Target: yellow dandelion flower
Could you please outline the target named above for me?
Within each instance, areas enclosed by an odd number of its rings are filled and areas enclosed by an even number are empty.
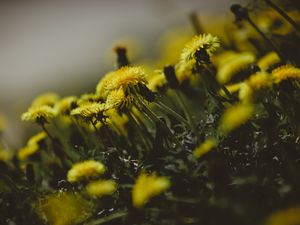
[[[229,50],[225,50],[227,51],[222,51],[222,52],[216,55],[213,55],[212,57],[212,61],[214,65],[218,67],[225,64],[226,63],[231,60],[235,57],[236,57],[237,53],[238,55],[239,53]]]
[[[8,149],[1,149],[0,147],[0,161],[5,162],[11,161],[9,160],[12,159],[13,155],[12,151]]]
[[[117,185],[115,181],[111,180],[99,180],[97,181],[93,181],[89,183],[86,187],[86,191],[89,196],[94,197],[100,197],[106,195],[110,195],[114,193],[117,189]]]
[[[89,103],[84,104],[72,110],[71,113],[72,116],[79,116],[85,119],[91,119],[95,117],[97,118],[99,116],[101,117],[106,110],[106,104],[102,103],[93,102],[89,102]]]
[[[147,85],[149,89],[153,91],[157,91],[161,89],[165,86],[167,82],[165,77],[164,74],[160,73],[157,74],[151,77],[148,81],[148,85]]]
[[[270,52],[268,53],[258,60],[257,64],[260,68],[260,69],[265,71],[266,70],[272,66],[280,62],[280,59],[277,53],[275,52]]]
[[[45,93],[35,98],[32,103],[32,106],[45,106],[43,105],[52,106],[50,107],[54,106],[55,103],[59,100],[59,96],[55,93],[50,92],[46,93]]]
[[[40,199],[36,205],[39,216],[47,222],[47,224],[56,225],[72,225],[81,223],[87,219],[91,215],[93,211],[93,206],[92,202],[85,200],[80,194],[68,192],[59,193],[51,194]]]
[[[25,160],[29,157],[33,155],[39,151],[39,146],[37,144],[33,144],[31,145],[27,145],[19,150],[17,153],[17,158],[18,156],[19,160]]]
[[[227,90],[231,93],[235,93],[239,91],[240,89],[240,87],[242,83],[240,83],[242,82],[228,85],[225,86]],[[224,97],[227,96],[223,89],[222,88],[219,92],[220,95]]]
[[[67,178],[69,182],[76,182],[81,180],[85,178],[97,177],[97,176],[101,175],[105,172],[105,168],[103,164],[94,160],[89,160],[81,162],[80,162],[73,165],[71,169],[69,170],[67,174]]]
[[[133,189],[132,194],[132,198],[133,204],[136,208],[140,208],[141,207],[146,203],[147,203],[149,199],[160,194],[165,191],[170,187],[170,181],[165,177],[160,177],[153,174],[148,175],[148,174],[144,173],[140,174],[135,183]]]
[[[46,132],[42,131],[43,132],[40,132],[37,134],[33,136],[28,140],[27,145],[32,145],[39,144],[39,143],[47,138],[47,136]]]
[[[298,206],[299,207],[294,207],[285,209],[274,213],[266,220],[265,225],[299,225],[300,223],[300,207]]]
[[[245,103],[250,102],[253,100],[254,91],[252,87],[246,82],[244,82],[240,85],[239,94],[238,96],[240,100]]]
[[[96,87],[96,95],[100,97],[105,98],[107,97],[108,92],[106,87],[108,82],[109,82],[109,80],[113,79],[114,76],[116,76],[116,72],[114,71],[110,71],[112,72],[109,72],[102,77],[98,83]]]
[[[72,109],[76,107],[77,103],[77,97],[75,96],[69,96],[60,100],[56,103],[54,107],[57,109],[58,113],[60,113],[62,115],[68,115]]]
[[[216,49],[220,47],[220,43],[219,38],[210,34],[199,34],[201,35],[194,36],[191,41],[186,44],[180,56],[180,61],[185,62],[187,62],[194,59],[195,53],[201,49],[201,48],[206,50],[206,51],[209,55],[213,55],[211,54],[216,51]]]
[[[196,76],[193,71],[195,63],[196,62],[195,59],[193,60],[188,61],[190,62],[183,62],[181,61],[175,66],[176,76],[180,84],[181,84],[186,81],[188,81],[191,85],[195,85],[199,82],[200,78],[200,76]]]
[[[271,76],[267,72],[261,71],[263,72],[258,72],[250,76],[246,82],[250,85],[249,86],[255,90],[260,90],[271,86],[272,84]]]
[[[294,79],[299,80],[300,78],[300,69],[291,65],[287,64],[279,67],[273,70],[271,74],[272,76],[273,81],[277,84],[281,82],[282,81],[289,79]]]
[[[112,90],[107,97],[106,102],[106,104],[107,108],[112,109],[112,108],[115,109],[130,108],[135,99],[134,98],[132,95],[127,95],[126,97],[125,93],[122,88],[118,88],[120,89]]]
[[[21,117],[22,121],[29,121],[41,123],[48,122],[48,120],[56,116],[56,110],[46,105],[41,105],[43,106],[38,106],[30,107],[27,112],[23,113]]]
[[[130,92],[137,87],[137,85],[141,84],[146,85],[147,83],[146,77],[147,77],[144,71],[141,67],[135,66],[125,66],[115,71],[115,75],[108,79],[106,85],[105,89],[108,91],[117,90],[121,88],[126,92]]]
[[[230,107],[226,109],[226,110],[223,114],[220,121],[219,129],[222,133],[226,134],[241,126],[243,124],[247,122],[251,117],[254,112],[254,106],[251,104],[247,104],[237,103],[237,104]]]
[[[235,75],[248,67],[252,64],[254,63],[256,58],[254,54],[250,52],[242,52],[244,53],[237,54],[225,63],[221,65],[218,67],[217,78],[218,82],[222,84],[225,84],[231,80]]]
[[[203,143],[196,148],[193,152],[194,157],[199,158],[201,157],[212,150],[217,144],[217,140],[214,138],[209,138],[205,140],[204,143]]]
[[[86,93],[82,95],[81,95],[79,99],[78,99],[76,103],[77,103],[77,105],[81,106],[87,103],[95,102],[99,102],[99,96],[98,96],[93,93]]]

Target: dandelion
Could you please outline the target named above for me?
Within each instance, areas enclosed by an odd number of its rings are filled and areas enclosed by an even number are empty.
[[[246,81],[249,85],[249,86],[255,90],[259,90],[270,87],[272,84],[271,76],[267,72],[261,71],[263,72],[258,72],[250,76],[248,80]]]
[[[33,136],[28,140],[27,145],[33,145],[38,144],[47,138],[47,136],[46,132],[42,131],[43,132],[40,132],[37,134]]]
[[[75,96],[70,96],[66,97],[57,102],[54,107],[57,109],[58,113],[60,113],[62,115],[69,115],[71,110],[75,108],[77,105],[77,97]]]
[[[88,160],[86,161],[80,162],[73,165],[71,169],[68,171],[67,176],[68,181],[74,183],[72,182],[76,182],[86,178],[91,178],[96,177],[103,174],[105,172],[105,168],[103,164],[99,162],[92,160]]]
[[[58,100],[59,100],[59,96],[55,93],[49,92],[47,93],[45,93],[35,98],[32,103],[32,106],[36,107],[37,106],[42,106],[46,105],[52,107],[53,107]]]
[[[106,102],[106,107],[109,109],[117,109],[130,108],[130,107],[135,100],[135,98],[131,95],[126,95],[123,89],[121,88],[120,88],[116,90],[112,90],[107,97]]]
[[[142,207],[146,202],[147,204],[148,200],[158,195],[167,190],[170,186],[170,181],[165,177],[160,177],[153,174],[148,175],[148,174],[143,173],[139,175],[133,188],[132,196],[133,204],[136,208]]]
[[[253,99],[254,91],[252,87],[251,89],[251,87],[247,82],[243,82],[240,86],[239,92],[238,96],[241,101],[246,103],[247,102],[251,102]]]
[[[127,93],[132,93],[137,94],[138,92],[138,86],[141,85],[145,85],[147,84],[146,75],[144,71],[141,67],[135,66],[125,66],[123,67],[122,67],[116,71],[107,74],[99,83],[96,89],[96,93],[100,96],[106,98],[110,92],[114,90],[118,90],[121,88]]]
[[[293,79],[298,80],[300,79],[300,69],[291,65],[287,64],[279,67],[273,70],[271,74],[272,76],[273,81],[277,84],[281,82],[282,81],[289,79]]]
[[[93,210],[93,206],[92,202],[85,200],[80,194],[68,192],[61,192],[59,193],[51,194],[39,199],[36,207],[39,215],[44,220],[49,224],[54,225],[71,225],[80,223],[84,221],[91,215]]]
[[[84,93],[86,94],[82,94],[78,100],[77,98],[76,104],[79,106],[81,106],[85,104],[95,102],[99,102],[99,96],[98,96],[93,93]]]
[[[254,54],[250,52],[245,52],[237,54],[225,63],[219,66],[217,74],[217,78],[218,82],[222,84],[226,84],[228,82],[238,73],[244,70],[254,63],[256,58]]]
[[[71,113],[72,116],[79,116],[83,118],[83,119],[90,120],[94,118],[101,120],[103,118],[103,114],[107,109],[106,104],[102,103],[93,102],[89,102],[89,103],[84,104],[72,110]]]
[[[191,41],[186,44],[180,56],[180,61],[185,62],[187,62],[191,60],[195,60],[195,54],[202,49],[204,49],[206,53],[210,56],[211,56],[213,52],[214,52],[220,47],[220,43],[219,38],[210,34],[199,34],[201,35],[194,36]]]
[[[43,106],[38,106],[30,107],[27,112],[23,113],[21,117],[22,120],[25,121],[29,121],[36,122],[42,124],[47,123],[49,119],[52,119],[56,114],[56,110],[46,105],[41,105]]]
[[[156,91],[156,92],[160,90],[164,89],[164,86],[165,88],[167,82],[165,77],[162,73],[158,73],[160,74],[157,74],[151,77],[148,81],[148,85],[147,85],[150,90],[152,91]]]
[[[4,149],[0,148],[0,161],[5,162],[7,162],[11,160],[13,156],[12,151],[8,149]]]
[[[109,195],[113,194],[116,190],[117,189],[117,185],[115,181],[111,180],[100,180],[96,181],[93,181],[89,183],[86,187],[86,191],[89,196],[94,197],[100,197],[105,195]]]
[[[216,147],[217,144],[217,140],[213,138],[209,138],[207,139],[193,151],[193,154],[195,158],[199,158],[211,151],[214,147]]]
[[[268,225],[296,225],[300,224],[300,207],[291,207],[293,208],[288,208],[274,213],[266,220],[265,224]]]
[[[257,64],[260,68],[260,69],[265,71],[274,65],[280,62],[280,58],[277,53],[273,51],[274,52],[270,52],[258,60]]]
[[[18,159],[22,161],[27,159],[31,156],[35,154],[39,151],[39,146],[36,144],[30,144],[32,145],[27,145],[19,150],[17,153],[17,155]]]
[[[194,69],[195,61],[191,60],[192,61],[185,62],[181,62],[181,61],[177,64],[176,64],[175,68],[177,80],[179,81],[179,84],[181,84],[187,81],[193,86],[195,86],[198,82],[199,84],[200,76],[195,76]]]
[[[226,109],[226,110],[223,114],[220,121],[219,129],[223,134],[227,134],[235,129],[236,129],[248,121],[251,117],[254,111],[254,106],[251,104],[246,104],[238,103],[234,105]]]

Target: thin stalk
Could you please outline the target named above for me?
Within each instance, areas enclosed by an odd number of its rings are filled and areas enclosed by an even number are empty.
[[[281,51],[277,48],[275,44],[262,32],[258,26],[254,23],[250,17],[247,17],[246,19],[251,26],[256,30],[256,32],[260,34],[261,36],[278,55],[282,60],[285,58]]]
[[[188,107],[185,103],[185,102],[181,93],[176,90],[174,90],[175,94],[182,109],[183,110],[186,117],[190,126],[190,127],[194,133],[196,131],[195,124],[193,120],[192,115]]]
[[[154,102],[154,104],[160,109],[166,113],[170,114],[171,115],[177,119],[179,121],[189,126],[190,125],[187,120],[180,115],[176,112],[164,104],[160,101]]]
[[[142,134],[143,133],[144,133],[143,131],[135,119],[132,115],[128,109],[127,115],[133,123],[133,124],[136,129],[138,135],[141,139],[142,140],[145,147],[150,151],[151,149],[151,147],[149,143]]]
[[[156,114],[152,112],[153,111],[149,109],[138,97],[137,95],[136,98],[137,99],[139,104],[142,108],[142,111],[150,117],[155,123],[160,124],[161,128],[171,137],[172,137],[176,144],[180,146],[182,145],[180,143],[175,136],[167,126],[167,125],[160,120],[156,115]]]
[[[285,11],[284,13],[284,10],[279,7],[274,3],[270,0],[264,0],[268,5],[276,11],[288,22],[292,25],[297,32],[300,32],[300,25],[295,22]]]
[[[198,16],[196,12],[192,12],[190,15],[190,20],[194,28],[195,32],[197,35],[203,33],[204,31],[204,30],[201,24]]]

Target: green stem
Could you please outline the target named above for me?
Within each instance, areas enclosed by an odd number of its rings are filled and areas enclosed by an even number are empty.
[[[121,218],[127,216],[127,212],[117,212],[113,214],[105,217],[103,218],[98,219],[88,223],[83,224],[85,225],[97,225],[106,223],[116,219]]]

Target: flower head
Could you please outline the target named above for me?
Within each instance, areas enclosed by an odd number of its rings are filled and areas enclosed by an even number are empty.
[[[38,213],[42,219],[44,219],[48,224],[57,225],[71,225],[80,223],[87,219],[91,215],[93,206],[92,203],[84,199],[80,194],[68,192],[61,192],[59,193],[51,194],[44,197],[38,200],[37,207]]]
[[[127,93],[136,93],[138,90],[139,85],[145,85],[147,84],[146,75],[144,71],[141,67],[135,66],[125,66],[123,67],[122,67],[116,71],[108,73],[99,83],[96,89],[96,91],[101,97],[106,98],[110,92],[114,90],[118,90],[121,88]]]
[[[160,177],[153,174],[148,175],[148,174],[143,173],[139,175],[133,188],[132,196],[133,204],[136,208],[139,208],[143,206],[147,201],[153,197],[158,195],[166,190],[170,187],[170,181],[165,177]]]
[[[280,58],[276,52],[269,52],[269,53],[265,55],[261,58],[258,60],[257,64],[260,68],[260,69],[265,71],[272,66],[280,62]]]
[[[98,118],[103,117],[103,113],[107,110],[106,104],[102,103],[94,102],[90,102],[85,104],[84,104],[72,110],[71,113],[72,116],[79,116],[83,118],[84,119],[90,120],[93,118]]]
[[[249,67],[250,65],[254,63],[256,58],[254,54],[249,52],[243,52],[230,57],[231,58],[218,66],[217,79],[221,84],[225,84],[228,82],[238,73]]]
[[[212,53],[216,51],[216,49],[220,47],[220,43],[219,38],[210,34],[202,34],[194,37],[191,41],[186,44],[181,54],[180,59],[183,62],[187,62],[191,60],[195,60],[195,53],[203,48],[210,57]]]
[[[34,106],[29,108],[28,111],[22,114],[21,119],[24,121],[30,121],[39,123],[43,123],[48,122],[48,120],[56,116],[56,110],[47,105],[43,105],[41,106]]]
[[[237,103],[237,104],[230,107],[226,109],[226,110],[223,114],[220,121],[219,129],[222,133],[227,134],[240,126],[248,121],[251,117],[254,111],[254,106],[251,104],[247,104]]]
[[[55,103],[59,100],[59,96],[55,93],[51,92],[46,92],[48,93],[45,93],[35,98],[32,103],[32,106],[45,106],[43,105],[51,106],[51,107],[55,105]]]
[[[293,79],[298,80],[300,79],[300,69],[291,65],[287,64],[279,67],[273,70],[271,74],[272,76],[273,81],[277,84],[281,82],[282,81],[289,79]]]
[[[55,105],[56,110],[57,108],[58,113],[60,113],[62,115],[66,115],[70,114],[70,111],[77,106],[77,97],[75,96],[69,96],[59,100]]]
[[[37,134],[33,136],[28,140],[27,145],[33,145],[38,144],[47,138],[47,136],[46,132],[42,131],[43,132],[40,132]]]
[[[92,160],[88,160],[86,161],[80,162],[73,165],[71,169],[69,170],[67,174],[67,178],[69,182],[76,182],[86,178],[89,178],[96,177],[103,174],[105,172],[105,168],[103,164],[99,162]]]
[[[25,160],[29,157],[33,155],[39,151],[39,146],[36,144],[30,144],[32,145],[27,145],[19,150],[17,153],[17,158],[18,156],[19,160]]]
[[[209,138],[207,139],[193,151],[193,153],[194,157],[199,158],[209,152],[215,147],[216,147],[217,143],[217,140],[213,138]]]
[[[89,196],[94,197],[100,197],[104,195],[109,195],[113,194],[116,190],[117,189],[117,185],[115,181],[111,180],[100,180],[96,181],[93,181],[89,183],[86,187],[86,191]]]
[[[110,108],[117,109],[128,108],[131,106],[135,99],[134,98],[132,95],[126,95],[123,89],[121,88],[120,88],[116,90],[112,90],[107,97],[106,102],[106,104],[107,108],[112,109]]]

